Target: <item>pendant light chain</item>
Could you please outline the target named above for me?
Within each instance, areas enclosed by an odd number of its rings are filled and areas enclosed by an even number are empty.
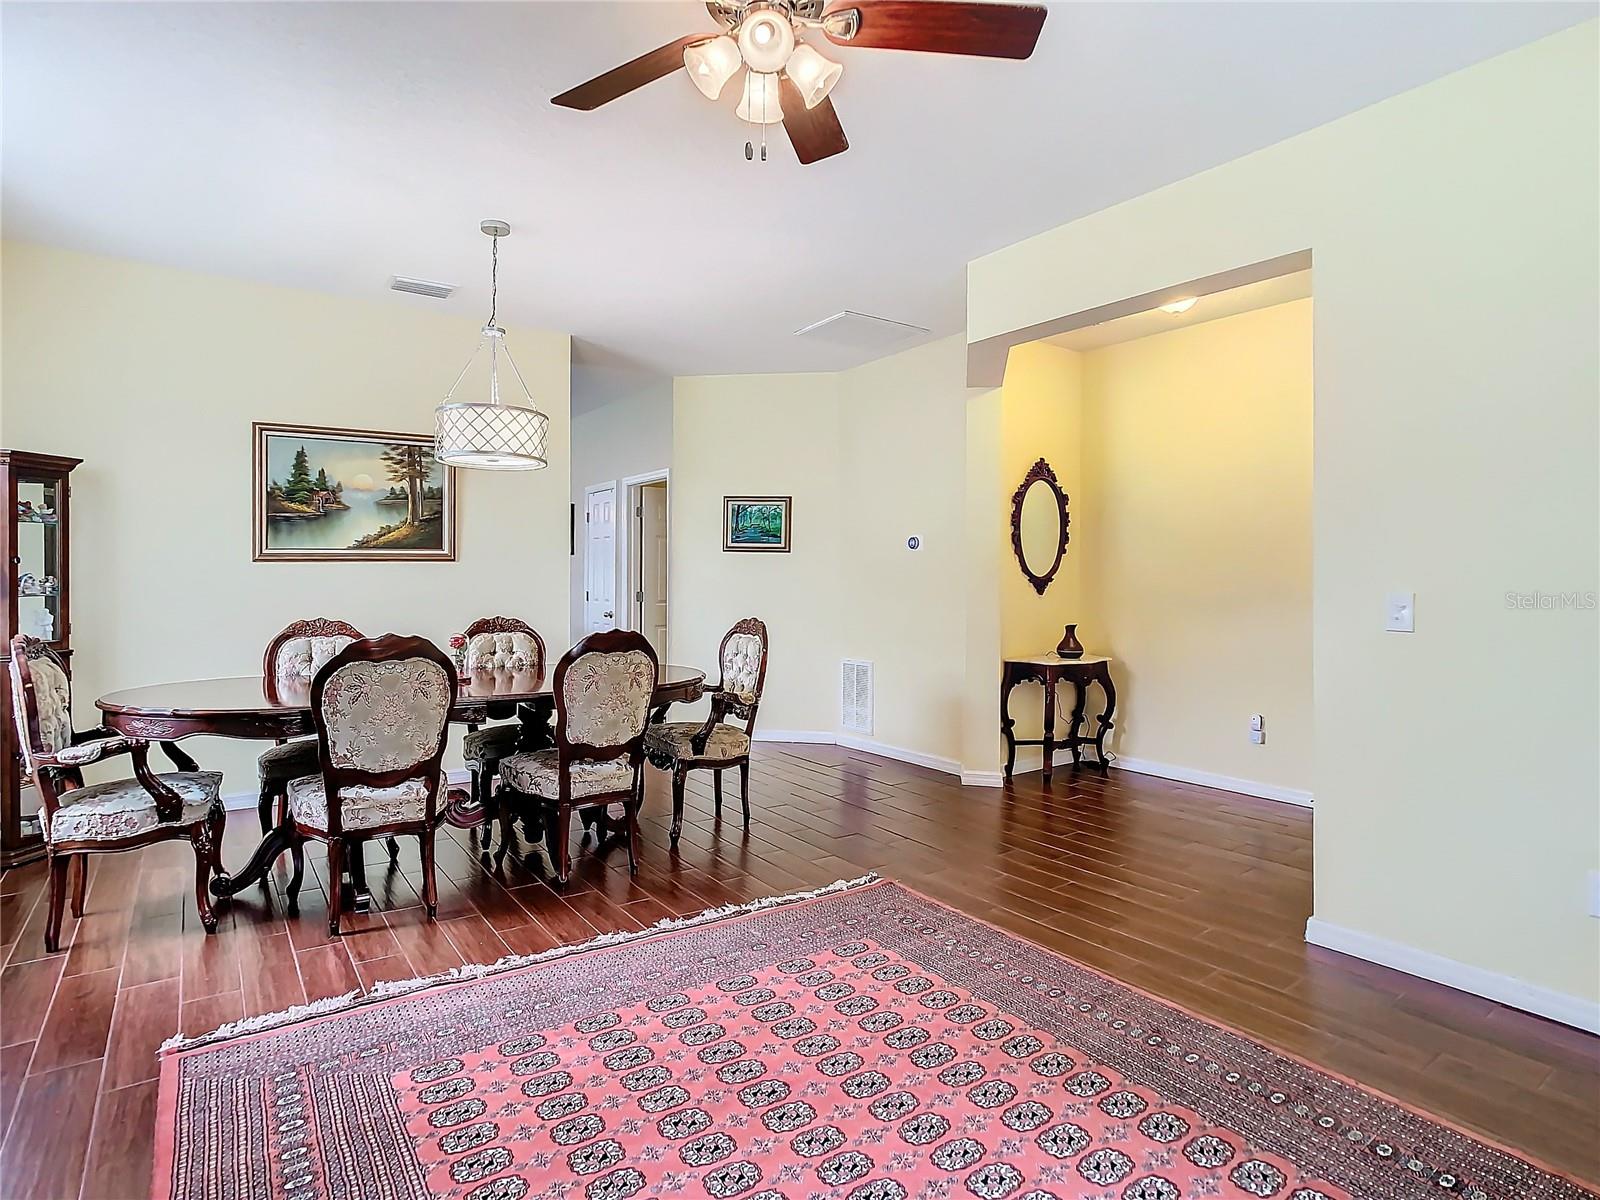
[[[491,311],[488,322],[489,326],[494,326],[496,322],[497,306],[497,287],[498,247],[499,235],[491,236]]]

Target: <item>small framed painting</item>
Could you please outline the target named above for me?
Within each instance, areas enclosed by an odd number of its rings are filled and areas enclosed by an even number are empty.
[[[786,552],[790,551],[791,520],[790,513],[791,497],[783,496],[745,497],[723,497],[723,551]]]
[[[435,460],[432,436],[258,422],[253,425],[253,532],[255,561],[452,561],[456,558],[454,471]]]

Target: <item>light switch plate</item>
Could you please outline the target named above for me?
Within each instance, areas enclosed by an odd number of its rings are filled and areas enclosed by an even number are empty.
[[[1386,599],[1386,631],[1411,633],[1415,631],[1415,593],[1390,592]]]

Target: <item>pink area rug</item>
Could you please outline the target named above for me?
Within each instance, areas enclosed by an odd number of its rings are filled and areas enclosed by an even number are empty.
[[[1192,1198],[1311,1200],[1595,1200],[1595,1193],[1498,1148],[887,882],[865,880],[628,934],[252,1021],[167,1049],[161,1070],[154,1197],[378,1200],[679,1197],[685,1200],[944,1200],[1186,1200]]]

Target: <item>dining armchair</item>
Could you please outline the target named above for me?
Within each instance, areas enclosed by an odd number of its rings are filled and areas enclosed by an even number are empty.
[[[152,772],[148,760],[150,742],[100,729],[77,733],[72,730],[70,680],[61,659],[43,642],[22,634],[12,638],[10,671],[19,746],[41,802],[40,818],[47,856],[49,889],[45,945],[47,952],[57,953],[71,864],[77,864],[71,899],[72,916],[82,918],[89,855],[129,850],[160,841],[188,840],[196,859],[195,898],[201,922],[208,934],[217,929],[208,891],[210,876],[221,872],[220,853],[225,817],[220,797],[221,773],[202,771]],[[81,768],[125,754],[130,760],[135,777],[85,785]]]
[[[353,641],[319,668],[311,684],[310,703],[316,734],[319,772],[291,780],[287,786],[287,814],[282,826],[295,864],[287,895],[295,903],[304,874],[303,850],[306,839],[326,842],[328,858],[328,909],[330,934],[339,936],[345,855],[361,855],[361,843],[373,837],[418,836],[421,847],[424,904],[430,921],[437,916],[434,834],[444,814],[446,784],[442,770],[450,710],[456,698],[456,672],[450,659],[427,639],[392,635]]]
[[[308,692],[316,673],[337,653],[364,635],[347,622],[318,617],[291,622],[270,641],[264,655],[263,676],[269,699],[275,702],[287,691]],[[280,819],[289,781],[318,771],[317,742],[315,737],[303,737],[279,742],[258,757],[258,817],[263,835]],[[275,819],[274,804],[281,810]]]
[[[488,670],[543,675],[546,659],[545,643],[531,625],[517,618],[498,616],[477,619],[464,630],[466,672]],[[480,845],[487,853],[498,806],[493,793],[500,760],[517,750],[524,729],[519,719],[481,727],[473,723],[463,741],[463,759],[470,776],[471,799],[484,815]]]
[[[734,766],[739,769],[744,827],[749,827],[749,756],[768,662],[768,635],[765,623],[755,617],[738,621],[724,636],[718,654],[720,681],[709,692],[712,704],[705,722],[664,722],[652,724],[646,732],[646,752],[651,764],[672,773],[673,813],[669,840],[676,846],[681,834],[686,778],[691,769],[713,770],[713,792],[716,817],[720,819],[722,804],[722,771]],[[744,722],[743,729],[726,721],[730,717]]]
[[[643,799],[643,745],[659,668],[657,656],[647,639],[633,631],[611,631],[588,635],[559,660],[553,678],[555,718],[554,748],[514,753],[500,760],[503,852],[510,843],[510,820],[514,808],[537,809],[542,817],[546,844],[556,882],[564,887],[570,877],[570,817],[574,809],[605,808],[614,803],[622,803],[630,873],[637,873],[638,811]]]

